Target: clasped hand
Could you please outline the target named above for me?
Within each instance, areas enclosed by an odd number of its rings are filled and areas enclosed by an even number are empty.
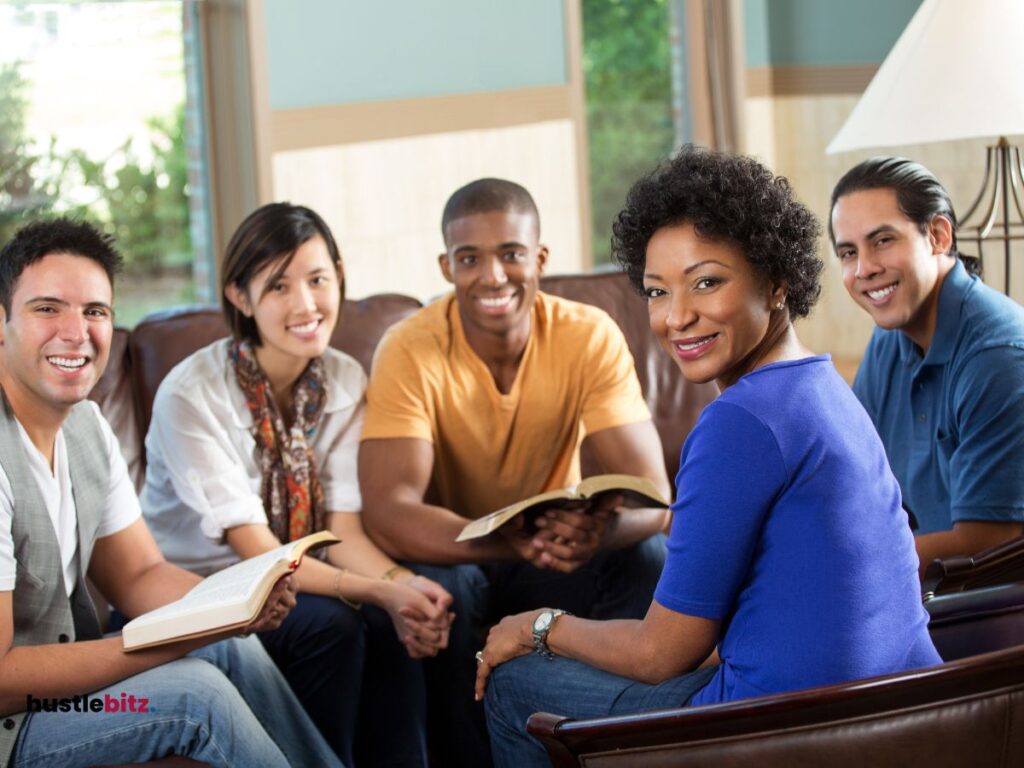
[[[449,610],[454,599],[441,585],[423,576],[410,574],[386,583],[383,607],[387,610],[399,638],[411,658],[421,658],[435,656],[448,645],[449,630],[455,614]]]
[[[601,548],[606,532],[618,506],[623,502],[622,495],[615,494],[565,505],[549,507],[534,519],[531,526],[521,514],[499,530],[520,557],[537,567],[568,573],[572,572],[591,559]]]

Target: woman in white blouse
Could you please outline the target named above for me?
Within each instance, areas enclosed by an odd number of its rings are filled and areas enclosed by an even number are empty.
[[[142,499],[143,512],[167,559],[204,575],[317,530],[330,529],[343,541],[327,550],[325,559],[307,558],[297,577],[300,589],[298,604],[280,629],[260,637],[323,734],[346,765],[426,766],[425,707],[419,658],[434,655],[447,644],[451,597],[440,585],[395,564],[364,534],[356,464],[367,376],[356,361],[327,345],[340,313],[344,279],[339,251],[324,220],[307,208],[277,202],[261,207],[243,222],[228,244],[222,279],[224,312],[233,334],[198,351],[174,368],[158,389],[146,443],[148,467]]]

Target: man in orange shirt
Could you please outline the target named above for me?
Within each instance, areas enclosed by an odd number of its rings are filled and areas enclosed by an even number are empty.
[[[456,619],[448,650],[428,665],[428,686],[448,696],[429,708],[436,721],[435,756],[445,765],[487,765],[489,756],[480,707],[472,702],[474,651],[482,646],[484,628],[502,615],[552,604],[590,618],[641,618],[648,607],[664,560],[663,530],[669,513],[659,509],[629,510],[614,515],[611,508],[546,511],[535,527],[508,525],[482,539],[459,543],[454,540],[468,521],[532,495],[579,482],[579,442],[586,435],[604,471],[647,476],[669,497],[660,443],[640,391],[631,356],[620,330],[602,310],[539,293],[539,280],[549,251],[539,243],[539,215],[530,194],[516,183],[482,178],[454,192],[441,218],[446,250],[439,258],[440,268],[455,291],[393,327],[382,341],[374,363],[359,461],[365,525],[384,550],[445,585],[455,598]]]

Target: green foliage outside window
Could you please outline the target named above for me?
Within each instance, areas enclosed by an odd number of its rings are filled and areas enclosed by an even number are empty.
[[[150,118],[148,145],[141,153],[129,138],[108,157],[94,158],[79,149],[59,151],[53,139],[45,149],[33,148],[25,131],[25,116],[28,105],[25,82],[17,64],[0,66],[0,244],[5,243],[23,222],[45,215],[65,214],[85,218],[115,236],[129,272],[158,274],[166,268],[189,265],[191,257],[183,104],[169,116]],[[139,154],[152,158],[143,162]]]
[[[26,85],[16,66],[0,66],[0,243],[7,241],[20,220],[47,210],[53,205],[53,196],[44,182],[40,165],[45,158],[30,150],[25,123],[25,115],[28,105],[28,99],[25,93]]]
[[[583,0],[583,64],[586,92],[592,219],[592,246],[595,265],[609,262],[611,223],[624,203],[626,192],[634,180],[670,154],[676,141],[672,110],[672,87],[668,13],[666,0]]]

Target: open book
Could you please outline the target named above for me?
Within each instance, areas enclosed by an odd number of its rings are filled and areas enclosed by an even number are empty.
[[[331,532],[323,531],[301,538],[252,558],[244,560],[209,576],[178,600],[142,615],[126,624],[122,633],[123,647],[126,651],[139,649],[243,627],[255,620],[278,579],[298,568],[305,553],[310,549],[335,543],[339,541]]]
[[[621,494],[624,498],[624,505],[632,507],[669,507],[668,503],[649,479],[637,476],[620,474],[607,474],[588,477],[575,486],[542,493],[503,508],[467,524],[455,541],[464,541],[486,536],[520,514],[538,514],[541,509],[552,506],[570,508],[605,494]]]

